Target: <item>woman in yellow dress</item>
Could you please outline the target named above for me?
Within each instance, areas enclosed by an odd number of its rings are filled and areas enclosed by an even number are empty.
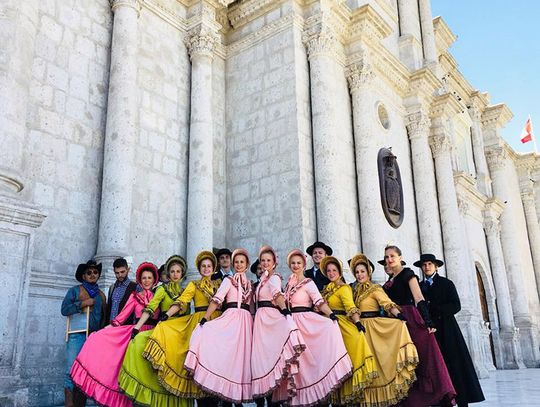
[[[159,308],[162,313],[166,312],[182,294],[181,281],[185,275],[186,265],[184,258],[178,255],[173,255],[167,260],[165,267],[169,276],[169,282],[158,287],[152,299],[144,310],[142,315],[131,334],[132,339],[129,345],[124,358],[118,379],[120,387],[129,398],[136,404],[154,407],[188,407],[193,405],[193,401],[175,396],[166,391],[160,384],[157,377],[151,365],[142,355],[148,339],[154,330],[149,330],[139,333],[139,330],[145,323]]]
[[[162,386],[170,392],[182,398],[199,399],[205,398],[206,394],[196,385],[183,366],[188,351],[191,334],[204,316],[210,301],[219,286],[221,280],[212,281],[211,277],[217,266],[217,259],[211,251],[202,251],[196,257],[195,264],[201,276],[198,281],[191,281],[180,296],[162,318],[162,322],[157,325],[149,339],[144,350],[143,356],[150,361],[157,372],[158,378]],[[190,308],[191,301],[193,301],[195,313],[170,320],[165,320],[177,312],[183,313]],[[215,310],[210,319],[218,317],[222,312]],[[204,404],[206,400],[199,400],[198,405]]]
[[[343,272],[341,262],[333,256],[326,256],[321,262],[321,270],[323,275],[331,281],[323,290],[321,294],[337,317],[338,323],[346,349],[352,361],[353,367],[352,376],[344,382],[340,389],[333,393],[331,397],[332,404],[351,404],[358,405],[363,398],[364,390],[372,381],[378,375],[372,353],[364,334],[365,330],[360,320],[360,312],[354,303],[352,289],[342,279]]]
[[[380,285],[371,283],[372,267],[366,256],[360,253],[351,258],[350,267],[356,279],[354,294],[354,301],[360,312],[361,321],[366,330],[366,337],[375,358],[376,369],[379,375],[364,389],[364,398],[358,405],[362,407],[385,407],[394,405],[407,396],[410,387],[416,379],[415,369],[419,361],[417,350],[409,334],[404,318],[396,304],[392,302]],[[396,318],[381,317],[380,306],[387,313]]]

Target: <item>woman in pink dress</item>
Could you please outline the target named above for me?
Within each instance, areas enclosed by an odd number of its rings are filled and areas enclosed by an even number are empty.
[[[299,370],[295,377],[296,389],[296,395],[290,400],[289,404],[295,406],[311,406],[316,405],[328,398],[333,391],[337,390],[344,381],[352,374],[352,362],[346,350],[337,321],[337,317],[331,310],[322,297],[313,281],[305,277],[306,257],[300,250],[296,249],[288,253],[287,262],[292,273],[285,289],[285,297],[288,307],[297,326],[306,344],[306,348],[298,358]],[[328,318],[313,311],[315,310],[323,312]]]
[[[275,273],[277,262],[277,256],[273,248],[269,246],[262,246],[259,252],[259,261],[263,271],[261,277],[254,294],[256,301],[256,312],[253,329],[253,338],[251,359],[252,383],[253,398],[263,398],[271,393],[280,385],[284,387],[283,391],[277,392],[273,400],[277,401],[278,393],[287,394],[289,399],[294,396],[295,390],[294,376],[297,372],[297,358],[305,348],[302,338],[291,316],[291,312],[287,309],[281,284],[281,276]]]
[[[243,249],[236,249],[232,254],[231,258],[235,274],[224,279],[210,303],[204,317],[200,322],[200,326],[193,331],[184,366],[193,376],[193,380],[206,392],[230,402],[237,403],[246,402],[252,400],[251,371],[250,361],[251,353],[253,320],[250,311],[250,306],[252,302],[252,285],[245,274],[249,266],[249,257],[247,251]],[[213,312],[218,309],[220,304],[224,310],[223,314],[218,318],[208,321]]]
[[[99,405],[114,407],[127,407],[132,405],[132,401],[122,393],[118,385],[118,376],[126,350],[130,341],[133,325],[120,325],[133,314],[139,319],[144,309],[153,296],[152,289],[158,281],[158,269],[154,264],[146,262],[140,265],[136,272],[136,280],[142,290],[131,294],[124,308],[106,329],[95,332],[87,339],[82,349],[78,355],[71,369],[71,374],[74,384],[78,387],[89,397],[95,400]],[[141,330],[153,329],[157,315],[154,315],[153,326],[150,322],[143,326]]]

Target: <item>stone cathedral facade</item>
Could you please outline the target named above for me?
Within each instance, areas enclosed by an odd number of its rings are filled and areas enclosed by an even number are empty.
[[[110,266],[115,256],[130,256],[135,265],[146,259],[159,264],[174,252],[187,256],[190,266],[198,250],[224,246],[247,248],[254,256],[260,244],[272,244],[284,259],[289,249],[306,247],[316,239],[329,243],[343,261],[359,251],[378,261],[389,242],[400,246],[409,265],[423,252],[433,253],[446,262],[442,272],[455,282],[463,304],[458,317],[479,374],[485,377],[491,370],[539,366],[540,360],[540,181],[540,155],[515,153],[500,136],[500,129],[513,117],[505,104],[491,105],[487,94],[466,80],[448,49],[457,38],[441,17],[433,18],[429,0],[6,0],[0,6],[0,301],[0,405],[52,406],[62,404],[65,320],[60,314],[61,299],[74,282],[75,265],[94,257],[105,265],[101,281],[103,288],[114,279]],[[391,225],[383,212],[377,158],[382,148],[390,149],[400,168],[399,228]],[[376,270],[375,280],[383,281],[383,270]]]

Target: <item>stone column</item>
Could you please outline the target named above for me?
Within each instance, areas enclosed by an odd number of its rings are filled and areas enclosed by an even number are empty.
[[[449,278],[453,280],[462,300],[462,309],[470,312],[472,308],[471,296],[473,293],[471,284],[472,280],[470,266],[464,259],[468,259],[468,249],[465,243],[460,213],[458,208],[457,195],[453,176],[451,152],[451,144],[448,136],[441,127],[432,128],[433,134],[430,139],[435,165],[439,203],[445,258],[445,267]]]
[[[399,43],[400,59],[412,72],[422,67],[423,61],[423,53],[421,40],[420,23],[420,18],[418,12],[418,4],[416,1],[406,0],[398,0],[399,21],[400,33]]]
[[[0,146],[2,157],[0,161],[0,194],[4,193],[14,196],[23,190],[26,182],[23,169],[27,131],[26,124],[36,35],[39,18],[39,6],[37,0],[31,0],[22,2],[17,0],[3,1],[0,7],[0,23],[2,27],[0,34],[0,126],[1,131]]]
[[[135,181],[134,150],[138,132],[137,127],[137,51],[138,47],[137,36],[140,5],[138,0],[112,0],[111,4],[114,14],[112,38],[107,116],[104,149],[102,191],[98,243],[96,258],[104,263],[105,269],[112,270],[112,261],[117,257],[130,254],[130,237],[132,206],[132,192]]]
[[[437,189],[435,180],[433,159],[428,139],[430,128],[430,120],[426,112],[421,109],[409,114],[406,119],[408,135],[410,142],[412,167],[413,171],[415,190],[415,197],[420,238],[420,245],[422,253],[432,253],[438,256],[444,257],[438,207]]]
[[[438,63],[438,58],[436,46],[431,7],[431,0],[419,0],[418,7],[419,5],[420,22],[424,55],[424,60],[427,65],[433,65]]]
[[[538,338],[531,314],[531,308],[528,301],[527,288],[521,260],[522,253],[516,241],[519,235],[511,208],[507,206],[502,213],[500,220],[500,235],[508,280],[515,325],[520,329],[520,342],[524,363],[529,367],[536,366],[538,359]],[[506,169],[508,157],[507,149],[495,145],[489,147],[486,151],[486,156],[491,176],[494,195],[502,200],[506,200],[512,196],[512,192]]]
[[[313,145],[316,206],[318,239],[327,243],[332,242],[337,252],[341,252],[345,246],[344,232],[342,226],[342,211],[336,200],[340,197],[336,181],[341,177],[339,162],[340,154],[336,147],[340,134],[340,124],[338,118],[338,106],[333,95],[335,76],[333,67],[336,62],[336,56],[339,43],[333,34],[325,30],[304,38],[309,61]]]
[[[216,34],[198,30],[187,38],[186,43],[192,61],[191,82],[191,102],[189,148],[189,175],[187,221],[187,257],[189,273],[188,280],[198,274],[192,266],[198,252],[202,250],[212,250],[213,238],[213,148],[212,91],[212,66],[214,45],[216,41]]]
[[[498,354],[497,357],[499,368],[508,369],[524,368],[519,341],[519,332],[514,325],[514,319],[512,307],[512,300],[508,284],[509,277],[507,272],[502,248],[500,238],[500,231],[499,218],[504,207],[501,202],[495,199],[489,200],[483,213],[484,220],[483,224],[486,236],[487,245],[490,261],[492,277],[496,294],[496,301],[500,332],[499,331],[501,349],[496,349]]]
[[[378,168],[377,164],[378,150],[376,140],[373,136],[377,132],[374,128],[374,119],[376,115],[374,108],[376,100],[375,96],[371,90],[373,85],[374,74],[365,57],[360,63],[350,66],[348,72],[348,81],[352,99],[353,121],[353,131],[355,143],[355,149],[358,198],[361,223],[361,231],[362,251],[370,258],[378,258],[383,249],[384,241],[384,225],[379,224],[384,218],[381,212],[380,202],[374,194],[374,186],[378,187]]]
[[[529,178],[521,182],[521,197],[526,221],[531,253],[538,292],[540,292],[540,228],[535,206],[535,193],[533,187],[533,181]]]
[[[482,130],[481,115],[487,103],[487,97],[475,91],[471,99],[471,104],[468,110],[472,120],[471,133],[473,153],[475,165],[477,185],[481,192],[488,196],[492,196],[491,181],[484,150],[484,139]]]

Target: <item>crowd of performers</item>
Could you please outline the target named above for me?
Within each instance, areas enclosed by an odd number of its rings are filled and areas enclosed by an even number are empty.
[[[390,279],[382,286],[372,282],[373,264],[364,254],[358,253],[348,261],[356,282],[345,284],[342,262],[332,255],[332,248],[322,242],[316,242],[305,250],[312,258],[314,266],[306,271],[307,259],[303,251],[296,249],[287,254],[286,261],[291,273],[286,282],[275,272],[279,257],[271,246],[261,246],[256,261],[251,264],[248,252],[243,249],[199,252],[195,262],[200,278],[181,287],[188,266],[180,255],[171,255],[160,271],[153,263],[144,262],[136,269],[136,282],[130,281],[126,259],[117,259],[113,265],[117,281],[109,288],[107,298],[98,285],[102,265],[90,261],[77,267],[76,278],[81,283],[68,291],[62,304],[62,314],[66,316],[88,312],[90,336],[83,332],[67,335],[67,363],[65,381],[65,406],[85,406],[87,396],[101,406],[124,407],[135,405],[158,407],[231,406],[253,401],[259,406],[352,406],[375,407],[398,406],[462,406],[485,400],[467,348],[454,316],[460,309],[460,301],[453,283],[436,272],[444,263],[431,254],[423,254],[413,265],[422,269],[424,277],[422,283],[402,259],[401,249],[387,245],[381,263]],[[250,270],[257,276],[256,283],[247,277]]]

